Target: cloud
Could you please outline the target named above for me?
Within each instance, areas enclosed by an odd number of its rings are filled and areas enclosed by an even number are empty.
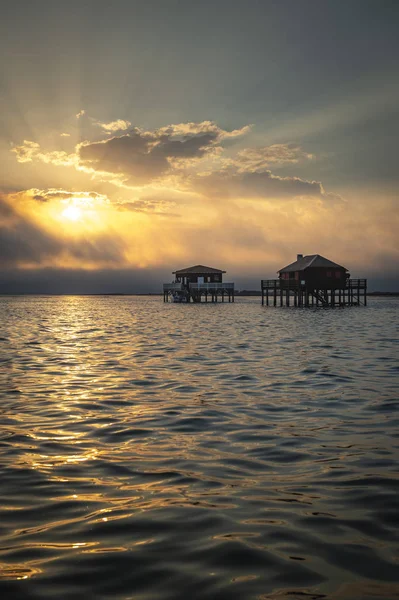
[[[285,199],[301,197],[316,197],[330,203],[341,200],[337,195],[326,193],[320,181],[311,181],[295,177],[281,177],[272,173],[267,167],[272,166],[276,168],[311,160],[315,157],[298,145],[291,143],[241,149],[234,154],[225,155],[222,141],[241,137],[249,131],[250,125],[231,131],[224,130],[211,121],[202,121],[168,125],[152,131],[134,128],[129,133],[94,142],[85,141],[77,145],[75,153],[60,151],[43,152],[38,143],[26,140],[12,150],[20,163],[37,161],[58,166],[71,166],[96,178],[110,182],[128,190],[152,186],[167,187],[182,191],[198,193],[210,198],[242,198]],[[126,198],[132,210],[167,212],[174,212],[171,205],[160,202],[157,210],[154,202]]]
[[[199,135],[207,134],[211,133],[216,140],[220,141],[224,139],[241,137],[249,133],[252,128],[252,125],[247,125],[239,129],[231,131],[224,130],[218,126],[214,121],[203,121],[201,122],[190,122],[177,124],[173,124],[157,129],[155,134],[162,135],[166,135],[170,137],[188,136],[189,137]]]
[[[297,164],[301,161],[314,159],[314,155],[303,150],[300,146],[293,144],[274,144],[269,146],[253,148],[247,148],[239,151],[235,157],[230,159],[226,159],[224,164],[227,166],[232,166],[236,167],[239,173],[246,172],[257,172],[262,171],[272,166],[277,167],[290,164]]]
[[[73,153],[69,154],[64,151],[53,151],[43,152],[39,144],[35,142],[27,140],[24,140],[22,145],[12,148],[11,151],[16,155],[18,163],[23,163],[37,161],[58,166],[77,166],[77,155]]]
[[[77,145],[74,153],[57,150],[46,151],[35,141],[27,140],[12,149],[19,163],[32,162],[36,161],[57,166],[71,167],[106,181],[111,181],[119,186],[147,185],[164,177],[182,177],[185,171],[205,159],[214,159],[223,153],[223,142],[242,137],[250,131],[250,125],[230,131],[224,130],[211,120],[197,123],[193,122],[173,124],[150,131],[135,127],[128,133],[99,141],[85,141]],[[118,120],[108,123],[97,123],[101,128],[110,133],[129,127],[131,122]],[[85,114],[82,110],[78,115]]]
[[[167,214],[168,217],[174,216],[178,216],[178,214],[172,212],[176,205],[172,202],[168,203],[167,202],[163,202],[156,198],[155,199],[147,198],[145,199],[140,199],[133,201],[120,203],[115,205],[118,210],[135,212],[144,213]]]
[[[109,204],[109,201],[106,195],[91,191],[87,192],[75,192],[52,188],[44,190],[33,188],[22,193],[38,202],[48,202],[54,200],[66,201],[69,200],[75,200],[79,202],[79,204],[97,204],[95,205]]]
[[[197,123],[193,122],[173,124],[150,131],[134,128],[128,134],[97,142],[84,142],[78,146],[79,159],[82,166],[98,171],[111,173],[126,177],[126,181],[131,184],[142,184],[183,169],[204,158],[220,152],[223,140],[237,138],[242,136],[249,132],[251,125],[231,131],[224,130],[211,120]],[[107,125],[123,123],[127,125],[126,121],[116,121]]]
[[[321,183],[316,181],[309,181],[296,177],[280,177],[272,174],[270,170],[266,170],[261,172],[221,171],[194,178],[193,183],[195,188],[204,194],[210,195],[213,197],[224,198],[228,197],[235,198],[244,198],[285,199],[304,196],[311,197],[327,198],[329,196],[325,191]],[[331,194],[331,199],[337,199],[337,196]]]
[[[70,137],[70,135],[71,134],[67,133],[64,132],[60,134],[60,137]]]
[[[78,119],[85,115],[86,113],[87,112],[83,109],[81,110],[76,114],[76,118]]]
[[[120,175],[136,183],[142,183],[158,177],[169,169],[169,164],[164,156],[157,154],[153,155],[150,140],[136,130],[128,134],[118,137],[114,137],[105,141],[80,144],[78,151],[80,164],[96,171],[101,171]]]
[[[80,165],[98,171],[124,176],[128,182],[137,184],[149,182],[173,171],[173,160],[187,160],[200,159],[211,152],[219,138],[219,131],[204,131],[186,134],[158,130],[154,132],[145,132],[136,128],[128,134],[95,143],[83,143],[79,145],[78,150]]]
[[[97,122],[94,124],[100,127],[105,131],[108,133],[115,133],[115,132],[127,130],[131,126],[131,122],[126,120],[118,119],[118,120],[106,123],[101,122]]]

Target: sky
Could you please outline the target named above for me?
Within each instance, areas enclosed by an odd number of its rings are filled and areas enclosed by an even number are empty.
[[[279,269],[295,260],[297,254],[320,254],[346,267],[353,277],[368,277],[370,290],[399,291],[399,164],[397,147],[399,136],[399,2],[395,0],[133,0],[34,0],[8,0],[0,22],[0,293],[130,293],[161,292],[162,283],[173,280],[172,271],[197,264],[223,269],[239,289],[259,289],[262,278],[274,278]]]

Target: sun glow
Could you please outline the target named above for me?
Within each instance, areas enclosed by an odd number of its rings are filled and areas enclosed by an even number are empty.
[[[82,210],[78,207],[73,205],[69,205],[62,213],[63,217],[72,221],[78,221],[82,216]]]

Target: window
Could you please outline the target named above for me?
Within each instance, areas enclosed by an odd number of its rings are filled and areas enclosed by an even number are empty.
[[[327,271],[326,273],[327,277],[331,278],[332,276],[332,272],[331,271]]]
[[[335,271],[335,277],[336,279],[340,279],[341,277],[341,272],[339,271]]]

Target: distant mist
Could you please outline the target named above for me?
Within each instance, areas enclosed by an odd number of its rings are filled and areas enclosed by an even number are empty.
[[[64,269],[8,270],[0,272],[0,294],[102,294],[123,293],[127,294],[146,293],[162,293],[162,284],[173,280],[172,270],[182,267],[180,265],[174,265],[169,269],[124,269],[92,270]],[[225,281],[234,281],[237,289],[260,290],[260,279],[265,278],[274,278],[277,274],[267,272],[246,276],[242,274],[229,271],[225,277]],[[353,276],[368,276],[368,291],[386,291],[399,292],[399,278],[391,273],[384,277],[380,274],[376,275],[366,273]]]

